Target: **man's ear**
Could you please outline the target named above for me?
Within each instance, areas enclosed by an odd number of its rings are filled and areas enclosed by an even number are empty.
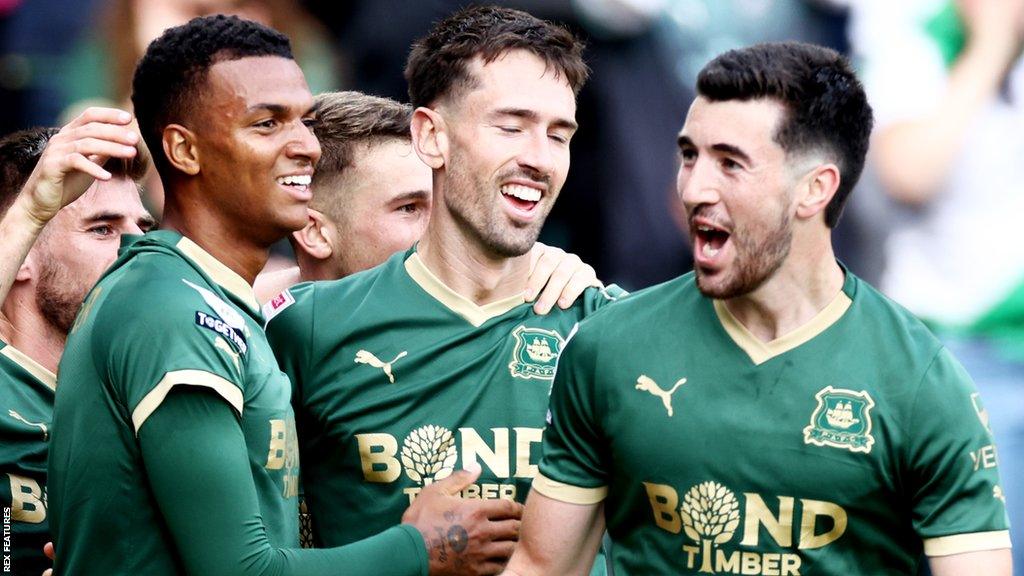
[[[800,187],[796,214],[798,218],[808,219],[824,212],[837,191],[841,178],[839,168],[834,164],[828,163],[817,166],[803,179]]]
[[[322,213],[311,208],[307,208],[308,221],[306,225],[301,229],[292,233],[293,243],[297,248],[311,257],[318,260],[326,260],[333,255],[337,239],[337,233],[336,229],[327,217]]]
[[[190,130],[178,124],[169,124],[164,129],[162,135],[162,144],[165,155],[172,166],[184,173],[191,176],[198,174],[200,170],[200,161],[199,152],[195,143],[196,137]]]
[[[421,160],[436,171],[444,167],[448,153],[448,140],[446,124],[442,116],[435,110],[425,107],[419,107],[413,113],[411,121],[411,131],[414,149]]]

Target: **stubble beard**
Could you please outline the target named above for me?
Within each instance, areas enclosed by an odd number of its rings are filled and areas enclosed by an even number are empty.
[[[36,304],[46,322],[56,329],[62,336],[66,337],[74,323],[78,311],[88,291],[88,287],[83,285],[63,268],[52,259],[48,258],[41,267],[40,277],[36,292]]]
[[[524,226],[518,226],[507,220],[497,202],[502,201],[497,197],[497,184],[474,178],[470,171],[462,169],[460,156],[453,153],[448,170],[444,198],[446,208],[452,215],[460,229],[472,236],[487,253],[497,258],[514,258],[528,253],[536,242],[547,214]],[[545,209],[539,205],[537,209]]]
[[[792,227],[792,218],[788,212],[782,211],[780,220],[775,227],[762,233],[734,231],[730,239],[734,244],[736,255],[732,270],[727,278],[717,285],[711,283],[697,267],[695,271],[698,289],[707,297],[722,300],[743,296],[756,290],[773,276],[787,258],[791,248],[793,232]]]

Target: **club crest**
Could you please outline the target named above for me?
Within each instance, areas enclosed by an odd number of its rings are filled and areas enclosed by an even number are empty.
[[[557,360],[565,341],[557,332],[543,329],[519,326],[511,333],[515,342],[512,360],[509,365],[511,376],[525,379],[532,379],[553,380]]]
[[[816,394],[817,406],[811,416],[809,425],[803,429],[805,443],[809,444],[846,449],[856,453],[869,453],[873,445],[871,410],[876,404],[866,391],[855,391],[827,386]]]

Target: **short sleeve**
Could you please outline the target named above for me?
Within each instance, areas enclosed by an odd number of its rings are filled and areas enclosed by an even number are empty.
[[[602,439],[595,404],[595,391],[600,388],[595,379],[596,355],[584,325],[580,332],[570,339],[560,358],[552,389],[548,422],[543,439],[543,456],[539,466],[539,473],[533,483],[533,489],[555,500],[578,504],[596,504],[607,496],[607,480],[603,448],[606,444]]]
[[[937,556],[1010,547],[1005,500],[1000,484],[997,455],[983,403],[967,373],[946,349],[942,349],[926,372],[913,407],[908,434],[910,438],[909,460],[914,527],[923,540],[926,556]]]
[[[628,292],[614,284],[606,286],[591,288],[585,291],[584,295],[585,301],[585,310],[588,315],[598,310],[627,296]]]
[[[212,390],[241,414],[243,406],[242,374],[248,347],[250,331],[241,312],[195,278],[195,282],[179,278],[158,283],[151,282],[134,289],[121,285],[115,288],[97,308],[93,335],[96,357],[104,361],[106,373],[114,394],[127,408],[136,434],[146,420],[160,405],[173,388],[180,385],[201,386]],[[159,291],[147,290],[149,286],[159,287]]]

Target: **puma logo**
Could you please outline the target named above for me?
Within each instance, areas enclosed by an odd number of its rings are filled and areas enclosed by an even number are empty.
[[[47,426],[43,423],[34,423],[28,421],[17,412],[13,410],[9,410],[8,413],[10,416],[28,425],[40,428],[43,434],[43,440],[46,441],[48,440],[48,430]]]
[[[407,351],[402,351],[392,360],[386,363],[377,358],[374,354],[365,350],[359,350],[356,354],[354,361],[357,363],[366,364],[376,368],[381,368],[392,384],[396,381],[392,372],[392,365],[400,359],[407,355]]]
[[[240,365],[239,356],[223,338],[217,337],[214,344],[215,348],[217,348],[227,353],[230,358],[234,361],[236,368],[240,370]]]
[[[662,390],[655,381],[644,374],[638,377],[635,389],[645,391],[660,398],[667,412],[669,417],[673,417],[673,408],[671,404],[671,395],[681,386],[686,383],[687,379],[683,378],[677,381],[673,387],[668,391]]]

